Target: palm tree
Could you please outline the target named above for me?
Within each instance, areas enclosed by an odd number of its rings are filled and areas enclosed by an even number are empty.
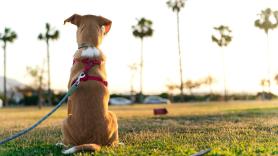
[[[27,74],[31,77],[32,77],[34,81],[32,87],[30,88],[34,88],[32,89],[37,90],[38,95],[38,99],[37,104],[40,110],[42,107],[44,102],[43,97],[43,79],[44,69],[42,67],[36,66],[35,68],[27,66],[26,71],[27,69]]]
[[[270,79],[271,75],[270,77],[271,72],[270,65],[271,62],[270,61],[269,42],[269,30],[277,28],[278,24],[278,11],[273,11],[269,8],[266,9],[261,11],[260,15],[259,13],[260,18],[254,21],[255,27],[258,27],[260,29],[264,30],[265,34],[266,32],[267,42],[267,60],[268,64],[267,71],[268,76],[267,77],[267,81],[270,83],[267,83],[268,87],[268,91],[270,94],[270,91],[271,86]],[[272,17],[274,17],[276,21],[275,23],[272,23],[271,20]]]
[[[7,104],[7,93],[6,82],[7,84],[6,79],[6,50],[7,44],[8,42],[12,43],[17,37],[17,34],[9,28],[5,28],[4,30],[4,34],[1,34],[0,32],[0,40],[3,41],[4,45],[3,44],[4,56],[4,83],[4,94],[3,105],[6,106]]]
[[[45,41],[47,46],[47,64],[48,70],[47,68],[48,74],[48,79],[47,83],[48,87],[48,103],[50,106],[52,102],[51,99],[51,81],[50,77],[51,79],[50,72],[50,62],[49,45],[49,40],[55,40],[59,38],[59,31],[57,30],[55,30],[51,28],[49,23],[46,23],[46,31],[45,33],[41,33],[38,35],[38,39],[41,40]]]
[[[137,63],[133,63],[127,66],[129,67],[131,73],[131,77],[130,84],[131,82],[130,86],[131,84],[130,89],[130,94],[131,98],[133,98],[136,92],[135,93],[134,86],[134,78],[136,73],[138,69],[138,64]]]
[[[180,38],[179,21],[179,13],[181,9],[182,8],[183,8],[185,4],[185,0],[170,0],[165,3],[167,4],[169,8],[171,8],[173,12],[176,12],[177,24],[177,38],[178,46],[179,60],[179,64],[180,80],[180,95],[181,101],[184,101],[183,84],[183,75],[182,64],[182,60],[180,44]]]
[[[145,37],[149,37],[153,35],[152,22],[153,21],[144,18],[140,18],[142,19],[139,19],[137,24],[133,26],[132,25],[133,33],[134,37],[139,38],[140,38],[141,42],[141,53],[140,70],[140,100],[142,103],[143,87],[143,40]]]
[[[217,36],[212,35],[212,41],[216,43],[217,43],[218,46],[223,49],[223,47],[229,46],[228,45],[232,40],[232,36],[230,35],[232,31],[231,31],[229,27],[227,26],[220,25],[219,27],[214,27],[215,30],[219,31],[220,35],[220,38],[215,37]],[[226,102],[227,98],[227,92],[226,81],[226,77],[225,70],[226,72],[225,65],[225,57],[224,52],[222,52],[222,56],[223,70],[224,87],[224,99]]]

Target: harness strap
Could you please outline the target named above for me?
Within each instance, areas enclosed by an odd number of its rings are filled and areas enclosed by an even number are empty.
[[[91,76],[86,74],[85,77],[80,79],[82,81],[93,80],[97,81],[101,83],[105,86],[107,87],[108,86],[108,82],[103,80],[101,77],[95,76]]]
[[[101,61],[100,60],[92,59],[94,60],[87,59],[83,59],[82,62],[85,66],[84,67],[84,72],[87,73],[90,69],[96,65],[101,65]]]
[[[94,80],[100,82],[105,86],[107,87],[108,83],[108,82],[104,80],[100,77],[98,76],[94,76],[88,75],[89,70],[93,67],[97,65],[101,65],[101,61],[96,59],[92,59],[87,58],[85,59],[80,60],[76,59],[73,60],[73,64],[77,63],[75,62],[80,62],[84,64],[83,73],[84,71],[85,76],[79,80],[81,81]],[[75,79],[72,84],[76,82],[77,79]]]
[[[101,65],[101,61],[96,59],[92,59],[86,58],[87,59],[78,60],[80,59],[75,59],[73,60],[73,64],[75,64],[77,62],[81,62],[85,65],[84,69],[86,73],[87,72],[94,66],[97,65]]]

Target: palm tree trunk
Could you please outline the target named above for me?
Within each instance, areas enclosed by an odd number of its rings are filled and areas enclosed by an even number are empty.
[[[41,109],[43,104],[42,91],[41,87],[39,87],[38,90],[38,108]],[[41,82],[40,81],[40,83],[41,83]]]
[[[48,73],[48,105],[51,105],[52,104],[51,97],[52,96],[51,93],[51,83],[50,68],[50,59],[49,48],[49,44],[48,40],[46,41],[47,47],[47,59]]]
[[[182,63],[181,49],[180,46],[180,38],[179,23],[179,13],[177,10],[177,36],[178,44],[179,60],[180,76],[180,99],[183,103],[184,99],[183,86],[183,78]]]
[[[130,95],[133,96],[135,91],[134,90],[134,83],[133,85],[134,79],[134,73],[131,68],[131,73],[130,86]]]
[[[268,93],[270,96],[271,90],[271,81],[270,83],[271,77],[271,69],[270,65],[271,63],[270,58],[269,43],[269,37],[268,33],[266,33],[267,37],[267,63],[268,61],[267,73],[268,87]]]
[[[6,42],[4,42],[3,51],[4,49],[4,62],[3,60],[4,64],[4,74],[3,81],[3,85],[4,89],[3,87],[3,95],[4,93],[3,97],[4,95],[3,100],[3,106],[7,106],[7,92],[6,83],[7,85],[6,78]]]
[[[38,105],[39,109],[41,109],[43,105],[43,101],[45,100],[43,100],[42,89],[42,81],[43,79],[42,74],[43,72],[40,73],[40,70],[39,72],[40,76],[39,74],[39,80],[38,95]]]
[[[143,38],[141,38],[141,53],[140,68],[140,102],[143,102]]]
[[[130,81],[130,95],[133,96],[134,90],[133,84],[134,76],[132,74]]]
[[[229,100],[227,98],[228,95],[226,83],[226,71],[225,58],[225,54],[223,48],[222,49],[222,57],[223,71],[223,75],[224,89],[224,101],[225,101]]]

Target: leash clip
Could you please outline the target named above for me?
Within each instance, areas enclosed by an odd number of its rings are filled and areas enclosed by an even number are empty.
[[[78,85],[80,84],[81,79],[85,77],[87,75],[83,72],[81,72],[78,77],[75,84]]]

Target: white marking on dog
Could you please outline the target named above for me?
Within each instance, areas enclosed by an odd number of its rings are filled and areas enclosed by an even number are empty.
[[[61,152],[64,154],[72,154],[76,152],[76,148],[75,147],[71,147],[73,148],[70,148]]]
[[[99,50],[95,47],[91,48],[93,47],[90,47],[86,48],[86,49],[82,51],[81,56],[86,57],[98,57],[100,54]]]

